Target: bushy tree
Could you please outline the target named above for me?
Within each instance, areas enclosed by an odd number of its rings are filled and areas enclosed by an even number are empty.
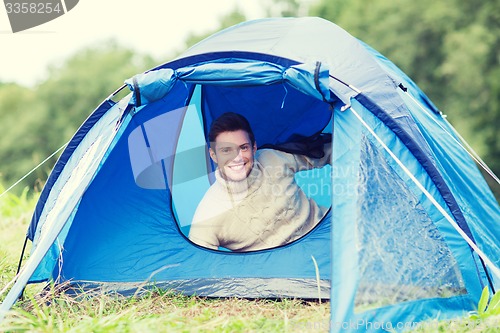
[[[32,149],[38,145],[36,129],[42,117],[43,108],[36,101],[36,94],[34,90],[13,83],[0,85],[0,131],[1,135],[0,144],[0,177],[4,182],[9,183],[13,182],[16,177],[22,176],[20,170],[29,171],[35,164],[41,154],[34,149]]]
[[[15,84],[4,84],[0,86],[0,131],[1,135],[0,146],[0,172],[6,185],[12,183],[21,177],[71,138],[81,124],[101,102],[123,84],[124,80],[136,74],[152,68],[156,63],[151,57],[142,55],[130,49],[125,48],[112,41],[82,49],[60,64],[54,64],[49,70],[48,78],[33,89],[29,89]],[[37,179],[45,180],[55,160],[54,158],[24,183],[33,186]]]

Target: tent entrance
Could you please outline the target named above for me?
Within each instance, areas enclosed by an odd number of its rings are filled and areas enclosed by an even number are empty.
[[[277,145],[299,137],[316,134],[322,130],[331,131],[329,124],[331,113],[328,104],[294,90],[287,92],[282,83],[269,86],[257,86],[245,89],[230,87],[198,85],[189,86],[185,91],[192,92],[186,105],[170,111],[167,100],[160,100],[141,109],[128,137],[128,149],[135,182],[138,187],[148,190],[164,190],[171,198],[170,207],[174,219],[183,235],[188,237],[195,211],[204,194],[215,180],[214,174],[216,166],[209,156],[208,151],[207,132],[211,121],[224,112],[233,109],[242,114],[252,123],[258,145]],[[319,205],[327,209],[331,204],[331,168],[328,164],[324,168],[298,172],[295,177],[297,183],[305,194]],[[311,116],[318,117],[322,126],[311,126],[308,120],[290,132],[289,114],[302,114],[304,109],[310,110]],[[268,112],[268,121],[263,124],[260,117],[263,112]],[[253,94],[269,96],[269,99],[249,98]],[[154,116],[146,116],[149,108],[157,111]],[[280,103],[280,109],[272,109]],[[180,83],[181,89],[185,85]]]

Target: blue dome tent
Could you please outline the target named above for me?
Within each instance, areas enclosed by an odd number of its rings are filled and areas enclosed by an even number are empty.
[[[204,296],[270,297],[325,298],[331,299],[331,331],[376,331],[380,324],[400,331],[421,320],[459,316],[475,308],[484,285],[495,291],[500,283],[500,207],[455,130],[422,91],[390,61],[331,22],[317,18],[285,18],[248,21],[210,36],[170,62],[125,81],[132,92],[117,102],[114,94],[104,101],[78,130],[53,169],[37,205],[27,236],[33,243],[32,253],[0,308],[0,319],[13,304],[26,284],[45,281],[67,282],[79,289],[98,288],[127,294],[148,284]],[[324,133],[332,134],[332,165],[296,177],[307,196],[332,208],[311,232],[286,246],[250,252],[205,249],[187,239],[194,210],[213,180],[214,166],[207,154],[207,132],[213,120],[228,110],[243,114],[251,123],[259,146],[277,146]]]

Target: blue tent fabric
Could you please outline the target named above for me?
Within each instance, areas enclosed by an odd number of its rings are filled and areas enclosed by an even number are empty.
[[[331,331],[377,331],[382,327],[403,331],[423,320],[458,316],[473,309],[484,286],[499,288],[494,266],[500,266],[500,234],[495,226],[500,219],[500,209],[488,186],[440,112],[415,83],[386,58],[333,23],[310,17],[255,20],[231,27],[201,41],[175,59],[125,81],[131,93],[117,103],[107,99],[92,114],[74,136],[54,168],[36,207],[27,237],[33,241],[32,255],[0,308],[0,318],[11,307],[27,282],[49,281],[70,282],[76,288],[100,288],[129,294],[146,282],[188,293],[207,296],[331,298]],[[195,206],[213,181],[214,167],[207,153],[207,133],[213,120],[228,111],[244,114],[253,128],[258,146],[286,144],[296,139],[331,132],[333,155],[331,166],[295,176],[301,187],[313,200],[332,206],[327,215],[305,236],[285,246],[246,253],[207,249],[190,242],[187,236]],[[477,253],[455,227],[455,223],[481,252]],[[492,261],[485,264],[480,255]]]
[[[372,148],[377,152],[376,141],[372,139],[348,111],[337,117],[335,125],[338,134],[335,138],[334,147],[339,153],[332,166],[338,169],[333,182],[346,189],[360,187],[360,192],[348,191],[349,195],[339,196],[334,202],[332,214],[343,221],[360,221],[356,223],[336,223],[332,229],[333,259],[335,264],[331,288],[341,294],[333,297],[332,326],[342,328],[349,323],[354,323],[351,331],[378,331],[369,327],[382,325],[403,328],[414,327],[418,321],[432,318],[433,309],[440,309],[447,304],[459,304],[440,314],[441,318],[457,315],[465,308],[470,307],[480,295],[482,282],[474,270],[464,269],[459,277],[452,272],[459,267],[475,267],[474,259],[467,245],[463,242],[459,247],[460,237],[426,200],[411,198],[420,194],[420,190],[413,188],[411,182],[397,189],[398,182],[391,184],[388,194],[384,188],[378,186],[362,191],[366,187],[361,184],[364,172],[371,172],[366,177],[368,184],[384,178],[382,164],[387,163],[388,174],[395,180],[405,178],[404,173],[390,159],[384,160],[382,148],[377,154],[371,154],[370,159],[363,155],[362,142],[370,139]],[[404,156],[408,148],[385,126],[359,103],[353,102],[353,109],[362,113],[365,121],[373,123],[372,128],[396,151],[401,151],[400,156]],[[362,305],[356,303],[365,298],[369,300],[376,292],[385,303],[390,297],[406,299],[398,304],[381,304],[374,309],[367,308],[360,313]],[[426,173],[413,156],[407,155],[406,166],[425,184]],[[432,302],[410,290],[421,284],[421,291],[435,293]],[[374,253],[380,252],[380,248],[391,250],[390,260],[381,261]],[[356,208],[359,202],[374,202],[378,204],[367,212]],[[436,199],[440,199],[439,191],[433,182],[428,182],[426,186]],[[449,288],[449,297],[438,297],[436,286]],[[450,242],[458,246],[449,251],[439,236],[444,234]],[[412,236],[423,231],[433,234],[432,238],[425,240]],[[394,199],[402,196],[411,202],[412,209],[403,209],[404,202]],[[393,278],[401,289],[397,292],[390,288],[386,293],[384,287],[391,286]],[[360,252],[357,237],[370,236],[363,244],[364,250]],[[416,257],[412,259],[412,253],[401,245],[410,242]],[[426,268],[430,266],[434,269],[447,274],[429,274]],[[380,277],[387,275],[385,285],[380,285]],[[400,215],[412,222],[402,224]],[[391,212],[384,217],[384,205]],[[433,255],[424,258],[419,251]],[[432,219],[435,226],[433,231],[430,226]],[[403,318],[396,313],[406,313]],[[366,286],[375,286],[373,290]]]
[[[303,89],[305,94],[313,96],[327,102],[334,102],[330,97],[329,84],[329,69],[320,63],[295,65],[288,68],[269,63],[243,60],[237,61],[231,58],[231,62],[213,62],[175,70],[165,68],[135,76],[125,82],[134,93],[131,103],[138,106],[156,101],[167,95],[177,80],[190,83],[230,86],[241,86],[268,85],[284,81],[299,90]]]
[[[372,101],[361,94],[355,97],[359,102],[369,109],[372,113],[379,117],[386,124],[404,141],[405,145],[409,147],[417,158],[421,160],[421,164],[426,168],[427,172],[438,186],[443,197],[448,201],[448,205],[452,209],[452,213],[455,217],[460,227],[471,237],[472,236],[468,226],[463,217],[461,210],[459,209],[454,197],[445,182],[441,178],[441,173],[436,169],[434,160],[427,151],[423,153],[421,148],[424,144],[415,142],[408,132],[401,129],[400,125],[401,121],[398,124],[391,116],[387,116],[387,114]],[[426,143],[423,147],[427,147]]]
[[[40,217],[39,215],[47,199],[47,197],[52,186],[59,176],[62,169],[77,147],[79,142],[80,142],[89,130],[115,103],[111,100],[105,100],[91,115],[78,130],[61,155],[49,176],[45,186],[41,193],[35,209],[31,223],[27,232],[27,237],[32,241],[33,241],[37,224]]]

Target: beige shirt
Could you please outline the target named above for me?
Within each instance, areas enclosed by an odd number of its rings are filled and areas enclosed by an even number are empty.
[[[189,235],[190,240],[199,245],[216,250],[220,246],[235,251],[250,251],[271,248],[286,244],[301,237],[311,230],[320,221],[327,211],[326,207],[319,207],[314,200],[310,200],[295,182],[294,176],[296,172],[324,166],[330,162],[331,147],[329,143],[325,147],[326,155],[320,159],[315,159],[300,155],[295,155],[269,149],[259,150],[256,155],[253,168],[246,180],[238,182],[224,180],[216,169],[216,181],[209,189],[198,206],[194,216]]]

